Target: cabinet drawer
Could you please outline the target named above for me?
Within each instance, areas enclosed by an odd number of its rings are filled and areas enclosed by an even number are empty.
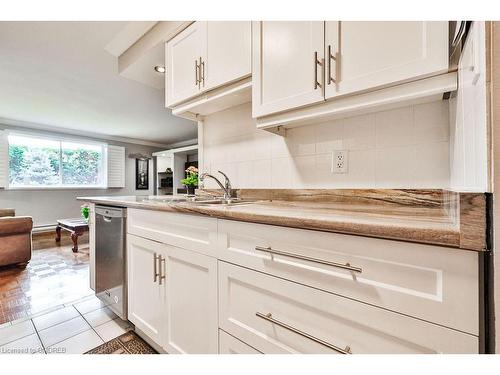
[[[218,258],[223,260],[330,292],[473,334],[479,335],[478,253],[434,246],[331,233],[288,228],[223,220],[219,220],[219,234],[221,243]]]
[[[127,228],[128,233],[181,248],[195,251],[209,255],[215,256],[214,246],[217,236],[217,220],[212,218],[183,214],[138,209],[128,209]]]
[[[248,345],[234,337],[219,329],[219,354],[261,354],[260,352]]]
[[[264,353],[333,353],[346,352],[355,354],[366,353],[478,353],[478,337],[402,315],[278,278],[219,261],[219,327],[225,331]]]

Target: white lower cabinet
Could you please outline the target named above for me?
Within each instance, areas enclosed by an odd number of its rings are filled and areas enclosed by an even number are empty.
[[[136,327],[169,353],[217,353],[218,340],[217,313],[217,259],[197,253],[128,234],[128,318]]]
[[[162,346],[165,333],[166,324],[165,317],[165,308],[166,290],[164,279],[160,285],[159,276],[160,266],[163,277],[164,267],[159,257],[165,258],[166,254],[166,245],[165,245],[128,234],[127,239],[128,299],[128,318],[137,328],[143,332],[158,345]]]
[[[136,328],[168,353],[224,354],[293,353],[397,354],[402,353],[479,353],[479,282],[477,253],[426,245],[223,220],[214,218],[130,209],[128,215],[127,255],[128,275],[128,317]]]
[[[342,297],[244,268],[219,261],[219,327],[262,353],[326,353],[379,354],[469,353],[478,353],[478,337],[460,332]]]
[[[219,250],[218,259],[350,298],[366,303],[479,336],[479,260],[477,252],[456,250],[444,247],[299,229],[226,220],[219,220],[218,231],[222,246]]]
[[[219,330],[219,354],[263,354],[258,351],[240,340],[228,334],[222,330]]]
[[[127,233],[177,247],[194,251],[196,252],[215,256],[215,243],[217,235],[217,219],[195,215],[129,208],[127,211]]]
[[[167,319],[166,335],[164,345],[165,350],[170,353],[213,354],[218,353],[217,294],[217,259],[190,251],[177,248],[169,247],[167,251],[166,266],[167,280],[166,284],[167,292],[165,315]]]

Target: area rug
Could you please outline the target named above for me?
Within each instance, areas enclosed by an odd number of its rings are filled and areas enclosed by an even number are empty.
[[[148,344],[133,331],[130,331],[85,353],[86,354],[157,354],[157,352]]]

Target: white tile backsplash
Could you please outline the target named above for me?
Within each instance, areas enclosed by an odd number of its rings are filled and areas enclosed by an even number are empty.
[[[318,174],[316,168],[316,155],[305,155],[303,156],[297,156],[292,158],[292,187],[298,189],[306,187],[310,187],[313,188],[317,187],[318,181]]]
[[[315,132],[310,129],[306,127],[298,127],[300,128],[288,129],[286,139],[285,141],[289,152],[293,156],[316,155],[316,143]]]
[[[251,104],[245,104],[205,117],[204,130],[204,162],[205,170],[215,174],[219,169],[228,174],[235,188],[374,188],[448,188],[450,180],[448,102],[440,101],[310,125],[287,130],[286,138],[256,128],[255,123],[251,116]],[[348,150],[348,174],[331,173],[332,155],[333,150]],[[206,187],[212,188],[217,186],[207,178]]]
[[[270,188],[272,185],[271,168],[271,159],[264,159],[262,160],[256,160],[252,162],[252,174],[254,177],[253,184],[255,188]]]
[[[414,144],[414,137],[413,107],[407,107],[399,109],[381,112],[377,113],[375,117],[376,135],[376,148],[379,149],[390,147],[405,146]]]
[[[319,154],[331,152],[332,150],[339,149],[344,149],[344,120],[338,120],[330,122],[323,123],[316,125],[314,130],[315,134],[316,144],[316,153]]]
[[[436,184],[440,186],[445,186],[449,184],[450,176],[449,166],[450,164],[450,154],[448,142],[437,142],[433,143],[416,145],[416,151],[413,181],[413,185],[418,188],[421,187],[426,187],[432,184]]]
[[[410,146],[405,146],[395,147],[376,150],[375,159],[375,165],[377,166],[375,174],[375,186],[379,188],[383,188],[388,186],[398,188],[411,187],[412,185],[414,173],[415,146]]]
[[[292,184],[292,178],[291,159],[288,157],[283,157],[279,158],[273,158],[271,161],[271,188],[290,188]]]

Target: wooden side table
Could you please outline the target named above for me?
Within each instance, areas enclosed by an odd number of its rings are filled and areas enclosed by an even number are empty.
[[[63,219],[57,220],[56,235],[56,239],[55,237],[56,242],[60,242],[61,236],[61,230],[63,229],[70,232],[72,241],[73,241],[73,246],[72,251],[77,254],[78,250],[78,237],[82,235],[86,231],[88,230],[88,223],[83,219],[78,218],[76,219]]]

